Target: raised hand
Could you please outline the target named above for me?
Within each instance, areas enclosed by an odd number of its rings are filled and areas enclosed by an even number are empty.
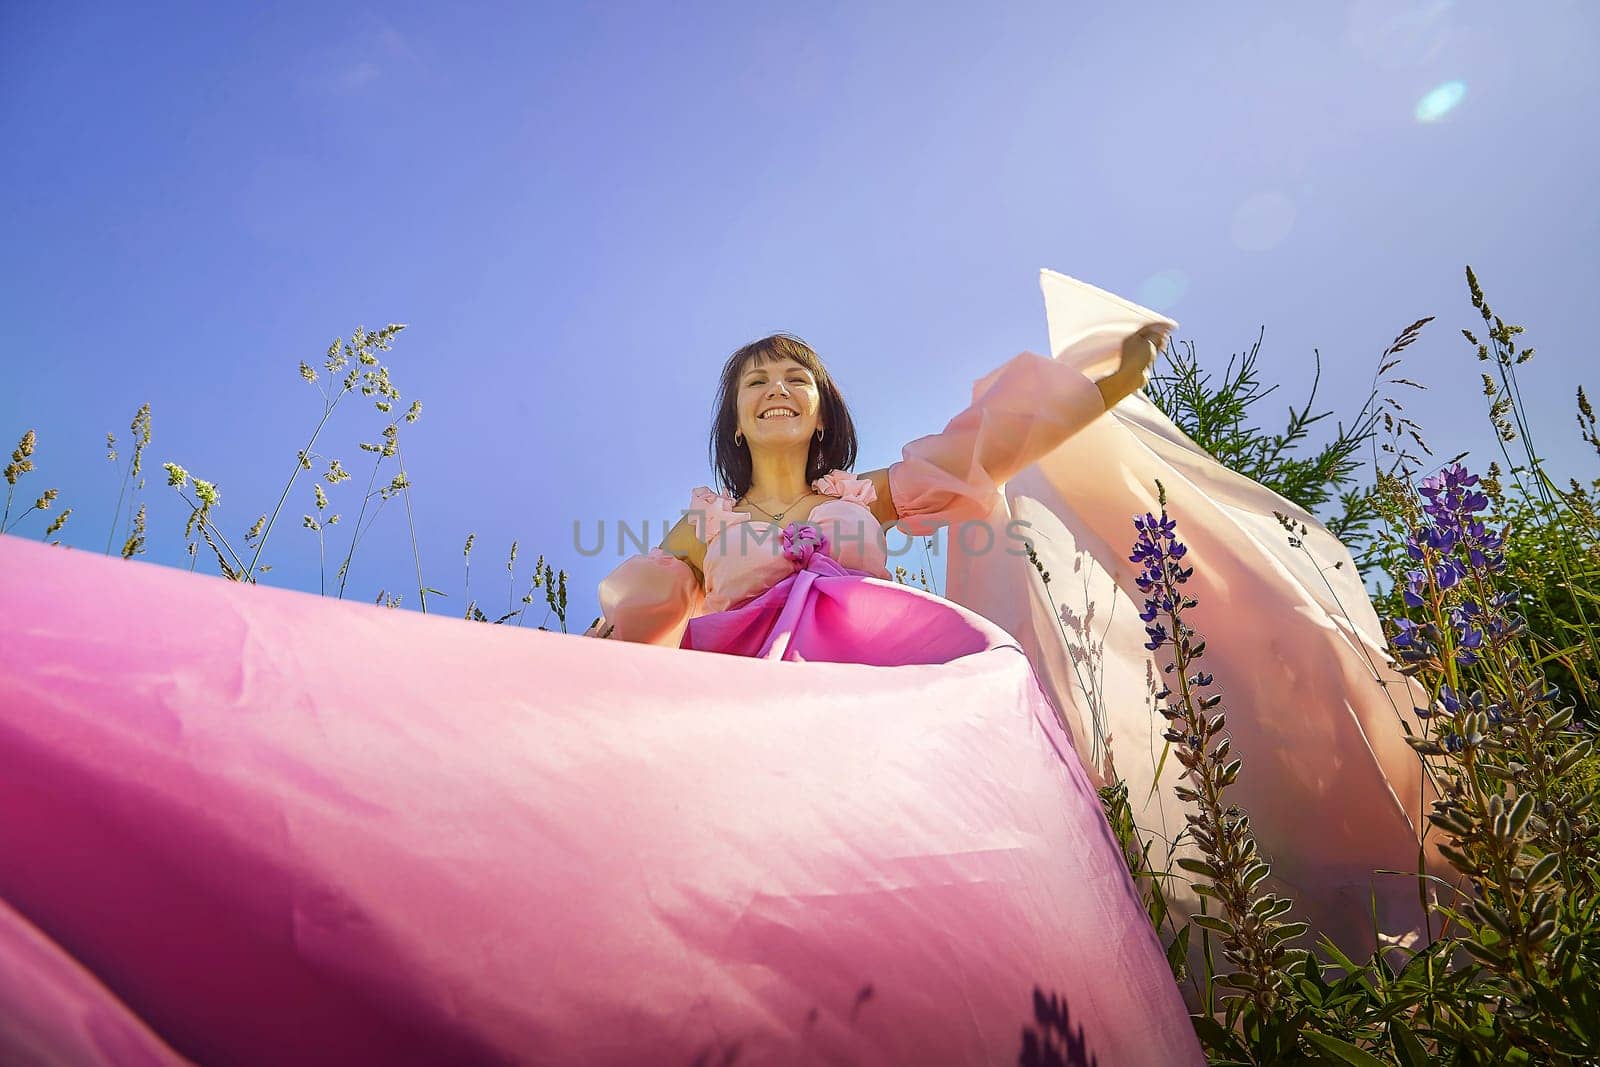
[[[1146,384],[1158,355],[1165,350],[1167,339],[1166,327],[1151,324],[1131,334],[1122,342],[1120,363],[1115,371],[1097,381],[1107,409]]]
[[[1151,324],[1130,335],[1124,340],[1121,350],[1121,363],[1114,373],[1133,383],[1129,391],[1143,387],[1147,382],[1158,355],[1165,350],[1167,339],[1166,328]]]

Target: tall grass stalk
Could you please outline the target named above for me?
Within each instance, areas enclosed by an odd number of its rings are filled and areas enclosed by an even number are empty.
[[[331,395],[325,387],[318,385],[323,398],[323,411],[306,444],[302,450],[258,540],[250,561],[243,569],[242,580],[252,581],[272,530],[302,469],[309,469],[316,443],[335,410],[346,395],[359,388],[363,395],[374,399],[374,407],[386,414],[401,394],[390,384],[387,368],[379,363],[373,352],[389,350],[393,338],[405,328],[404,324],[391,324],[372,334],[359,326],[349,341],[336,340],[329,347],[323,367],[329,375],[346,372]],[[318,375],[308,364],[300,363],[302,379],[314,385],[318,382]]]

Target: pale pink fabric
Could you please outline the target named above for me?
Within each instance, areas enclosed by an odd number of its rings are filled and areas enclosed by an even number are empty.
[[[1059,995],[1099,1065],[1200,1064],[1195,1036],[1087,779],[1023,657],[996,627],[938,598],[855,573],[796,541],[818,614],[792,627],[792,645],[853,640],[867,650],[915,632],[946,636],[916,664],[794,663],[488,626],[250,586],[0,537],[0,1054],[5,1063],[240,1063],[844,1064],[1013,1062],[1034,1022],[1033,991]]]
[[[1104,398],[1096,384],[1077,368],[1025,351],[974,384],[972,402],[941,431],[906,444],[901,459],[888,467],[889,488],[901,526],[913,536],[926,536],[943,525],[985,519],[998,500],[1000,483],[1061,444],[1105,412]],[[993,551],[1005,550],[998,542]]]
[[[1415,870],[1431,793],[1401,723],[1420,729],[1410,710],[1424,699],[1413,684],[1387,667],[1382,630],[1348,551],[1311,514],[1212,460],[1142,395],[1136,393],[1009,479],[983,521],[988,530],[955,543],[948,559],[948,596],[1000,625],[1020,642],[1097,782],[1114,772],[1127,782],[1140,824],[1162,860],[1190,810],[1172,791],[1182,767],[1163,755],[1163,722],[1153,711],[1157,684],[1138,614],[1142,602],[1129,556],[1133,516],[1158,509],[1155,482],[1161,480],[1196,574],[1189,588],[1201,602],[1189,619],[1209,639],[1206,666],[1222,688],[1234,753],[1243,759],[1242,774],[1230,795],[1251,814],[1253,830],[1277,880],[1268,886],[1293,897],[1300,914],[1356,955],[1371,948],[1374,900],[1379,932],[1387,939],[1411,940],[1425,928],[1414,878],[1373,872]],[[1055,362],[1094,378],[1113,369],[1122,337],[1148,324],[1174,325],[1170,319],[1079,281],[1046,270],[1042,277]],[[1052,582],[1050,596],[1030,561],[1000,552],[963,551],[1025,528]],[[1305,551],[1291,546],[1273,511],[1306,524]],[[1174,880],[1167,889],[1183,916],[1199,905],[1184,883]],[[1453,875],[1428,839],[1426,870],[1445,879]],[[1186,837],[1175,856],[1198,855]]]
[[[705,598],[698,578],[687,564],[658,547],[646,553],[630,556],[599,584],[599,598],[603,619],[615,623],[613,638],[631,642],[659,644],[674,648],[681,642],[687,619],[700,608]]]

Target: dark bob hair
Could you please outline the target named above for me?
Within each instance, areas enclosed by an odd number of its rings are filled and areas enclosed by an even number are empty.
[[[856,462],[857,440],[854,425],[840,391],[815,351],[800,338],[779,332],[743,346],[731,355],[722,369],[709,445],[710,462],[721,490],[739,499],[751,489],[752,463],[747,443],[736,443],[735,434],[738,429],[737,402],[740,378],[749,364],[789,358],[809,370],[818,385],[820,404],[819,421],[825,432],[821,443],[813,439],[808,456],[806,478],[808,484],[834,469],[850,471]]]

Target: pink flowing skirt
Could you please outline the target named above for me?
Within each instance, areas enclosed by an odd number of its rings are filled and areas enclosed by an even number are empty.
[[[507,1063],[594,1064],[999,1063],[1052,1048],[1063,1062],[1138,1065],[1202,1063],[1183,1005],[1090,786],[1022,654],[992,625],[935,597],[830,567],[824,557],[741,610],[695,620],[683,651],[468,623],[254,587],[0,537],[0,1063]]]

